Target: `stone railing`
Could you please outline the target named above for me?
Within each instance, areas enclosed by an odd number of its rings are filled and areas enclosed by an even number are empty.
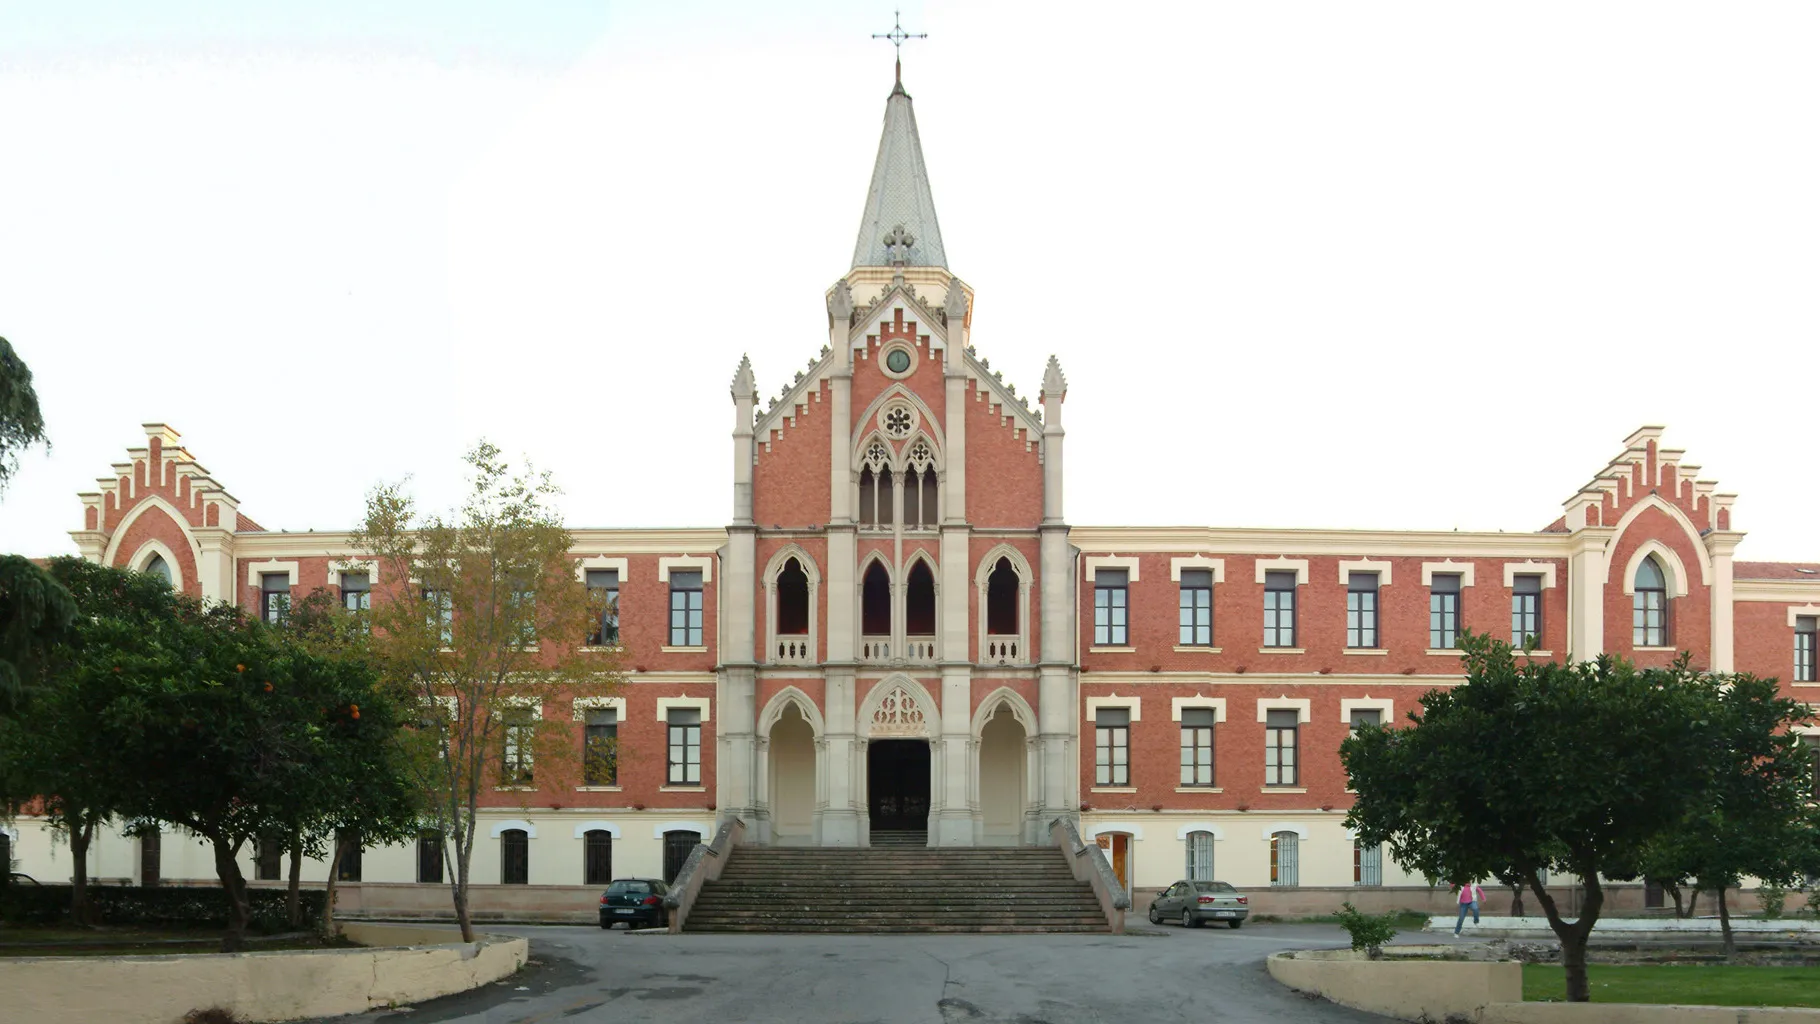
[[[813,649],[808,636],[788,636],[778,638],[774,644],[772,663],[779,664],[803,665],[812,663],[814,659]]]
[[[892,657],[892,640],[887,637],[862,637],[859,649],[859,660],[868,663],[888,663]]]
[[[697,844],[676,877],[664,899],[668,920],[668,931],[673,934],[681,932],[687,915],[691,910],[703,884],[719,877],[734,849],[742,839],[745,828],[743,821],[735,817],[721,823],[711,844]]]
[[[987,634],[981,661],[988,664],[1005,662],[1016,663],[1021,661],[1021,641],[1019,636]]]
[[[904,645],[906,660],[913,664],[933,664],[937,659],[937,645],[935,639],[923,638],[909,638]]]
[[[1120,882],[1100,846],[1083,842],[1073,819],[1061,817],[1051,822],[1050,831],[1052,840],[1066,858],[1077,880],[1089,881],[1107,919],[1112,934],[1123,934],[1125,930],[1125,916],[1131,905],[1129,894]]]

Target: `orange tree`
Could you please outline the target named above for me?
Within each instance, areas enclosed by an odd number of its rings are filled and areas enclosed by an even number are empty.
[[[398,485],[380,486],[369,495],[363,523],[350,542],[361,560],[376,566],[379,590],[371,612],[371,650],[388,684],[410,695],[416,720],[414,766],[427,825],[443,837],[451,896],[464,941],[474,939],[468,889],[482,799],[527,801],[541,790],[553,796],[581,755],[572,715],[575,700],[615,694],[623,682],[612,650],[582,647],[601,609],[591,603],[570,555],[572,538],[550,500],[558,492],[546,473],[513,474],[496,448],[482,441],[467,454],[472,486],[461,506],[448,515],[420,515],[411,497]]]

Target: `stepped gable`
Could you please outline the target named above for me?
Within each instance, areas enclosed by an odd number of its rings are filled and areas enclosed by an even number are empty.
[[[1563,524],[1569,532],[1590,526],[1615,526],[1636,506],[1655,496],[1685,514],[1701,533],[1710,530],[1729,531],[1731,512],[1737,495],[1717,493],[1717,482],[1700,478],[1700,466],[1685,461],[1685,450],[1660,448],[1662,426],[1642,426],[1625,440],[1625,450],[1611,460],[1607,467],[1563,503],[1566,510]]]

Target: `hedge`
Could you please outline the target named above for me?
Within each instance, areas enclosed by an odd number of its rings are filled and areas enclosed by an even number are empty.
[[[86,893],[96,923],[118,925],[153,925],[187,927],[226,927],[228,908],[225,893],[217,886],[174,886],[140,887],[90,885]],[[0,886],[0,922],[21,925],[54,925],[68,921],[72,894],[70,885],[12,885]],[[260,888],[247,891],[250,907],[249,930],[259,934],[289,931],[286,890]],[[299,891],[301,914],[306,927],[322,916],[325,894],[324,890],[306,888]]]

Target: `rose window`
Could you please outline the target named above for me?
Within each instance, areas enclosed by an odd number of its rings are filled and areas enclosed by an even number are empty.
[[[900,438],[908,435],[914,424],[914,419],[909,409],[903,406],[894,406],[884,411],[881,421],[883,428],[889,436]]]

